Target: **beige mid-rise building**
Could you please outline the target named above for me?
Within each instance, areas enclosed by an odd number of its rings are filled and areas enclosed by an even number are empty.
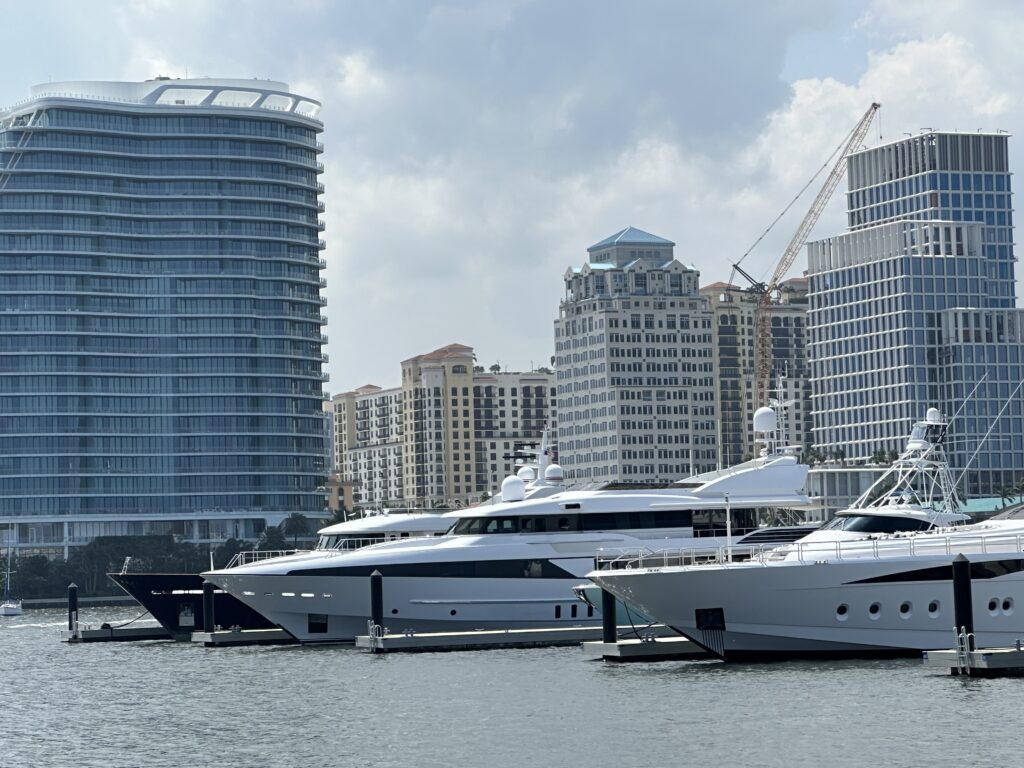
[[[489,372],[476,364],[473,347],[452,344],[401,362],[402,385],[387,390],[371,385],[333,397],[336,454],[340,479],[353,483],[355,502],[363,507],[461,505],[473,504],[499,490],[503,478],[516,471],[515,449],[527,443],[539,443],[546,425],[553,428],[554,377],[551,371],[505,372],[496,365]]]
[[[761,446],[755,444],[752,426],[754,410],[768,403],[757,402],[756,363],[756,311],[759,300],[758,294],[729,283],[717,282],[704,287],[701,292],[709,301],[714,317],[714,340],[719,411],[719,431],[723,466],[728,466],[756,456]],[[772,335],[772,372],[770,384],[771,395],[790,403],[786,410],[786,435],[789,444],[809,447],[811,438],[810,387],[807,357],[807,278],[797,277],[781,283],[777,296],[767,308]]]

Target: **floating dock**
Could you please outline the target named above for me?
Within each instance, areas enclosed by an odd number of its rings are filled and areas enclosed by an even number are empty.
[[[81,643],[154,640],[169,640],[173,639],[171,635],[164,627],[157,625],[151,625],[124,627],[114,627],[106,626],[98,628],[84,625],[75,628],[61,631],[61,640],[73,644]]]
[[[955,649],[927,651],[923,655],[923,662],[926,667],[932,668],[947,669],[952,676],[962,675],[987,678],[1000,677],[1024,677],[1024,651],[1018,646],[1005,648],[991,648],[968,651]]]
[[[277,628],[269,629],[220,629],[210,632],[205,631],[193,632],[190,639],[194,643],[201,643],[206,647],[227,647],[253,645],[278,645],[293,644],[297,642],[294,638],[285,631]]]
[[[423,633],[369,634],[356,637],[354,646],[375,653],[404,652],[437,652],[486,649],[573,646],[602,637],[602,628],[598,626],[580,627],[487,630],[475,630],[456,632]],[[631,627],[621,627],[623,634],[630,631]]]
[[[600,641],[588,641],[582,643],[582,652],[586,658],[620,663],[638,661],[698,660],[712,658],[710,654],[686,638],[674,635],[661,637],[650,636],[638,639],[627,639],[611,643]]]

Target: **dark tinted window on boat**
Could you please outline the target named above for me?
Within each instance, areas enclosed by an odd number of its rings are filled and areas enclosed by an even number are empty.
[[[689,510],[648,510],[610,513],[580,513],[568,512],[560,514],[531,517],[508,517],[466,518],[458,521],[453,527],[452,533],[466,535],[480,535],[502,533],[525,533],[626,530],[691,527],[694,513]],[[741,527],[735,522],[737,532]],[[724,517],[722,525],[724,533]]]
[[[822,529],[840,530],[859,533],[886,533],[909,532],[927,530],[931,528],[932,524],[925,520],[903,517],[868,515],[838,516],[825,525]]]

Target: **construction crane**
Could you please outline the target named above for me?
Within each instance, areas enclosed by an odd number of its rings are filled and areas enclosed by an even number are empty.
[[[751,283],[751,292],[758,295],[758,303],[755,310],[756,402],[760,407],[768,403],[773,350],[769,307],[782,282],[834,192],[845,171],[845,160],[847,155],[862,144],[880,104],[873,103],[851,131],[822,187],[779,260],[769,281],[765,283],[756,280],[736,264],[732,266]]]

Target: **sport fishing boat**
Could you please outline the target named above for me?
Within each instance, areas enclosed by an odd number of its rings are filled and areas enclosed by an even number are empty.
[[[925,650],[950,647],[955,643],[951,560],[961,553],[970,559],[977,646],[1011,645],[1024,634],[1024,615],[1015,609],[1024,596],[1024,520],[1010,517],[965,525],[942,445],[948,425],[936,409],[929,409],[924,421],[916,423],[903,455],[848,511],[824,528],[793,544],[730,563],[721,553],[715,562],[700,564],[630,562],[618,557],[600,563],[589,579],[725,660],[770,658],[916,655]],[[921,530],[906,532],[900,515],[916,516]]]
[[[448,513],[452,527],[446,536],[385,543],[350,552],[315,551],[202,574],[302,642],[344,642],[366,632],[370,609],[369,575],[378,570],[383,576],[384,619],[394,630],[429,631],[598,625],[593,609],[577,601],[572,589],[593,566],[596,553],[603,547],[692,548],[713,552],[721,547],[768,538],[775,544],[804,536],[812,527],[797,525],[768,530],[759,524],[788,510],[811,506],[803,491],[808,467],[797,462],[796,451],[777,444],[775,413],[767,408],[754,427],[768,434],[773,448],[762,456],[731,468],[657,486],[625,484],[528,497],[522,479],[513,475],[502,483],[501,502]],[[545,475],[560,468],[553,464],[545,469]]]

